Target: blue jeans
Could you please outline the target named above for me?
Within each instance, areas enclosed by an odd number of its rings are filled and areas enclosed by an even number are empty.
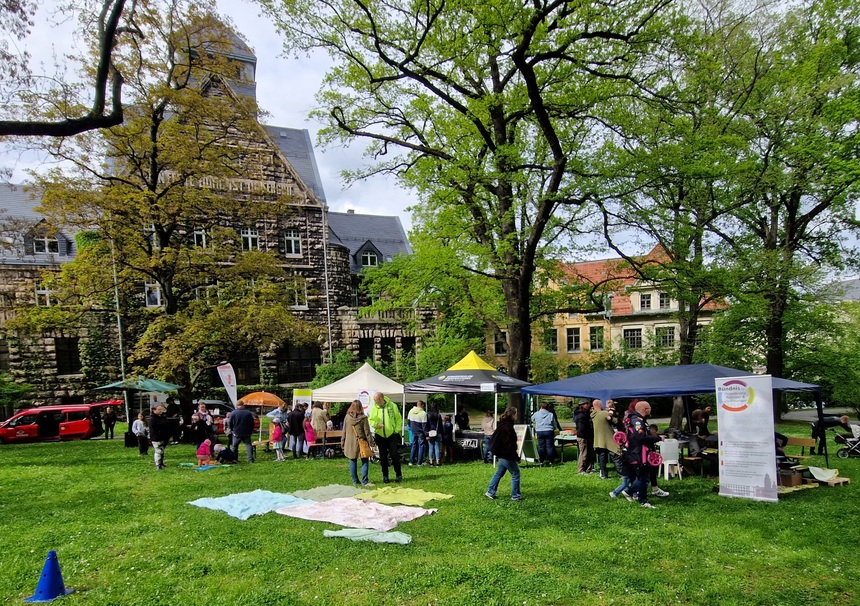
[[[539,455],[541,462],[552,462],[555,457],[554,439],[555,439],[554,430],[548,431],[540,431],[536,432],[538,444]]]
[[[617,496],[628,487],[631,483],[631,477],[626,475],[625,476],[622,472],[621,477],[621,483],[616,489],[612,491],[615,496]]]
[[[368,477],[369,459],[363,458],[361,461],[361,471],[362,473],[361,484],[366,485],[369,481]],[[349,459],[349,468],[353,483],[356,484],[360,482],[357,474],[357,459]]]
[[[485,435],[484,440],[484,462],[489,462],[492,458],[492,453],[489,446],[490,442],[492,436]]]
[[[238,458],[238,446],[240,442],[245,444],[247,459],[248,462],[254,462],[253,453],[253,449],[250,436],[238,436],[234,434],[233,437],[233,448]]]
[[[291,435],[290,438],[290,448],[293,452],[294,458],[298,458],[304,456],[304,448],[305,438],[303,433],[295,436]]]
[[[639,465],[636,471],[636,479],[631,488],[631,494],[638,494],[638,501],[643,504],[648,502],[648,488],[650,480],[650,466],[644,465]]]
[[[411,449],[410,463],[415,464],[417,455],[417,464],[420,465],[423,463],[425,446],[424,434],[419,432],[413,434]]]
[[[495,473],[490,482],[487,493],[495,497],[501,479],[507,470],[511,475],[511,483],[512,499],[518,499],[521,497],[520,486],[520,470],[518,462],[514,460],[500,459],[497,459],[497,468]]]
[[[440,462],[440,440],[438,436],[437,437],[428,439],[428,457],[430,461]]]

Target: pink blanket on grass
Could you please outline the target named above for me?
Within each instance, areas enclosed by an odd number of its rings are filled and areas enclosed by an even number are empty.
[[[276,513],[302,519],[327,522],[350,528],[363,528],[384,531],[392,530],[401,522],[413,520],[423,516],[435,513],[438,509],[427,509],[419,507],[397,506],[384,505],[371,500],[364,501],[353,498],[337,498],[328,501],[277,509]]]

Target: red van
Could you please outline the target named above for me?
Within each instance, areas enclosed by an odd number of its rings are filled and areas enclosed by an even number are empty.
[[[91,404],[69,405],[53,405],[27,409],[17,413],[8,419],[0,423],[0,443],[28,442],[85,439],[93,437],[97,432],[89,417],[95,412],[102,413],[101,408],[108,406],[119,407],[123,406],[123,400],[109,400]]]

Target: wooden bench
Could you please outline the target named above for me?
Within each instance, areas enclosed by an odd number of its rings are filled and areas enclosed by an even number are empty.
[[[343,431],[339,430],[327,430],[317,436],[317,442],[308,446],[308,456],[324,456],[326,449],[331,448],[337,452],[342,450],[341,446],[341,442],[343,435]]]
[[[787,438],[787,441],[785,445],[786,448],[792,446],[797,447],[801,447],[801,454],[798,455],[786,453],[786,458],[788,459],[797,461],[810,459],[810,456],[804,456],[806,448],[814,449],[816,442],[815,438],[811,438],[794,437],[792,436]]]

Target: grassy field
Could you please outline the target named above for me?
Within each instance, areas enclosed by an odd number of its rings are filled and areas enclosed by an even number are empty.
[[[690,604],[703,605],[756,604],[860,604],[859,459],[830,461],[854,482],[849,486],[808,490],[784,496],[777,505],[719,497],[714,479],[686,478],[663,485],[672,494],[651,511],[607,496],[617,482],[577,475],[574,464],[523,470],[523,503],[510,502],[510,481],[504,478],[496,502],[483,497],[492,469],[478,462],[435,468],[404,468],[405,486],[454,494],[454,499],[429,503],[438,513],[397,527],[414,538],[409,546],[358,543],[321,536],[332,525],[269,514],[246,521],[187,505],[188,500],[262,488],[282,493],[350,480],[345,459],[273,462],[271,454],[261,454],[256,464],[198,472],[178,466],[194,460],[192,446],[171,446],[167,452],[168,469],[162,472],[118,440],[0,446],[0,510],[3,516],[3,548],[0,557],[0,603],[16,603],[34,593],[48,550],[57,549],[65,583],[76,592],[61,601],[68,604],[141,605],[437,604],[454,605],[551,604]],[[780,425],[782,433],[806,436],[808,424]],[[379,466],[371,466],[371,481],[381,481]]]

